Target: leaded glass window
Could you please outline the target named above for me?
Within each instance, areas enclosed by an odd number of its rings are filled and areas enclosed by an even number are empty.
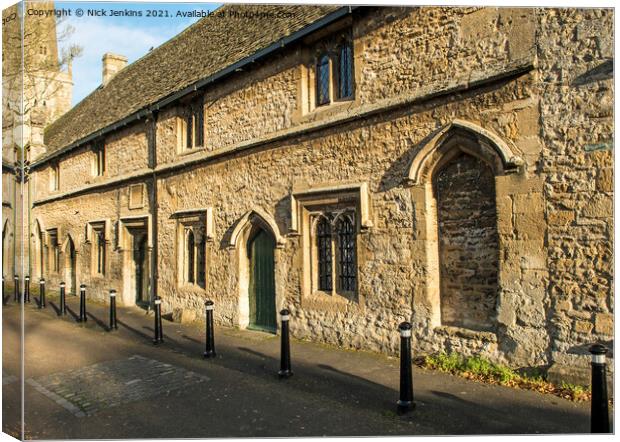
[[[351,43],[348,42],[341,45],[339,49],[338,78],[338,99],[350,98],[353,94],[353,53]]]
[[[319,290],[327,291],[331,292],[332,288],[332,238],[331,227],[327,219],[321,218],[317,224],[316,236],[317,240],[318,268]]]
[[[354,227],[352,222],[348,217],[344,217],[338,221],[336,229],[338,245],[338,264],[339,288],[344,291],[355,291],[356,281],[356,269],[355,260],[356,251]]]
[[[205,235],[203,234],[200,241],[197,252],[198,252],[198,258],[197,262],[198,266],[197,273],[197,283],[200,287],[204,288],[206,287],[205,266],[205,258],[206,244]]]
[[[191,113],[187,116],[186,123],[186,146],[188,149],[192,149],[194,140],[193,139],[193,116]]]
[[[330,100],[329,93],[330,81],[330,77],[329,58],[327,54],[320,55],[320,57],[317,64],[316,75],[317,106],[328,104]]]
[[[203,146],[204,142],[204,110],[202,104],[203,103],[199,103],[195,111],[195,118],[196,122],[195,127],[195,141],[194,146]]]
[[[194,250],[195,244],[193,231],[191,229],[187,231],[187,238],[186,242],[187,252],[187,282],[191,283],[195,283],[194,254]]]

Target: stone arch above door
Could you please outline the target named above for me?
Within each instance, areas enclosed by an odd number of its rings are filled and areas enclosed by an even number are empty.
[[[280,248],[284,247],[286,240],[280,233],[278,226],[273,217],[261,208],[255,207],[244,214],[237,222],[226,245],[228,248],[232,249],[236,248],[242,241],[241,240],[248,229],[257,224],[272,234],[276,242],[276,247]]]

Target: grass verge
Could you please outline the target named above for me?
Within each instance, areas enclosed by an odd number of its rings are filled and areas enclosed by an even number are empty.
[[[576,402],[588,401],[592,398],[588,387],[566,383],[563,383],[559,386],[546,381],[542,375],[532,375],[522,374],[505,366],[493,363],[479,356],[464,357],[454,353],[442,353],[435,355],[421,357],[415,362],[422,368],[445,372],[472,380],[522,389],[533,390],[547,394],[552,394]]]

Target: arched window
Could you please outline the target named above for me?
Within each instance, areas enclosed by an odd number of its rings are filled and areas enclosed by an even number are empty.
[[[321,106],[330,102],[329,90],[330,84],[330,79],[329,56],[325,53],[318,58],[316,73],[317,106]]]
[[[353,94],[353,50],[350,42],[345,42],[339,47],[338,62],[338,73],[337,77],[338,87],[338,98],[341,99],[351,98]]]
[[[318,262],[318,282],[319,290],[332,292],[332,240],[331,227],[327,219],[322,217],[318,222],[316,230]]]
[[[187,282],[191,283],[195,283],[194,260],[194,248],[195,244],[193,231],[191,229],[187,231],[186,249],[187,257]]]
[[[344,291],[355,291],[356,283],[356,270],[355,259],[356,251],[354,227],[352,221],[346,216],[338,221],[336,229],[338,245],[338,264],[340,289]]]

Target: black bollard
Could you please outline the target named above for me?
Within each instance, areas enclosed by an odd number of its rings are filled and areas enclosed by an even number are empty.
[[[607,348],[600,344],[594,344],[588,349],[592,355],[591,370],[592,383],[591,388],[591,433],[610,433],[610,426],[608,404],[608,398],[606,376],[606,358]]]
[[[161,298],[158,296],[156,296],[154,301],[155,307],[155,322],[154,335],[153,344],[157,345],[164,342],[163,337],[162,323],[161,310]]]
[[[30,278],[29,276],[25,276],[25,281],[24,298],[24,302],[30,303]]]
[[[412,365],[411,354],[411,324],[407,322],[404,322],[399,325],[399,329],[401,338],[400,371],[400,397],[397,403],[397,412],[399,415],[403,415],[411,411],[415,406],[413,399]]]
[[[19,283],[19,278],[16,274],[14,277],[15,286],[14,287],[14,301],[16,302],[20,302],[21,297]]]
[[[40,297],[39,308],[41,309],[46,307],[45,296],[45,280],[46,279],[42,278],[40,280]]]
[[[66,303],[65,284],[64,282],[60,282],[60,298],[59,315],[66,315],[67,313]]]
[[[3,274],[2,277],[2,303],[3,305],[7,305],[7,301],[8,297],[5,296],[5,279]]]
[[[214,344],[213,314],[214,303],[210,300],[205,301],[206,315],[206,344],[205,351],[203,355],[206,358],[215,357],[216,355]]]
[[[86,288],[85,284],[81,284],[80,287],[80,303],[79,316],[77,321],[80,322],[86,322],[87,320],[86,309]]]
[[[291,368],[290,346],[289,333],[289,325],[290,313],[288,309],[284,309],[280,311],[281,319],[281,360],[280,369],[278,373],[280,378],[287,378],[293,375]]]
[[[111,289],[109,295],[110,293],[110,303],[109,326],[109,331],[116,330],[118,329],[116,311],[116,291],[113,289]]]

